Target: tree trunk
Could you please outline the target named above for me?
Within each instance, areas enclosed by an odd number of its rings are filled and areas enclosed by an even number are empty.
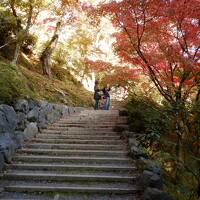
[[[178,159],[178,162],[181,163],[179,164],[184,163],[184,154],[183,141],[181,135],[178,135],[177,139],[176,148],[176,155]]]
[[[200,90],[199,88],[196,96],[196,102],[200,101],[199,100],[200,94]]]
[[[27,37],[29,33],[29,30],[31,26],[31,22],[33,14],[33,1],[31,0],[29,0],[29,9],[27,22],[24,34],[24,39],[23,37],[22,41],[18,41],[16,45],[16,46],[13,59],[11,63],[14,65],[17,65],[18,59],[20,54],[21,46],[22,45],[24,41]],[[15,17],[17,21],[18,30],[17,33],[17,38],[19,34],[22,29],[21,26],[21,22],[18,17],[17,13],[15,9],[15,2],[14,0],[11,4],[11,7],[13,14]]]
[[[86,72],[86,68],[84,68],[83,73],[82,72],[80,83],[81,81],[82,85],[85,77]]]
[[[50,48],[46,48],[45,51],[44,50],[40,58],[40,59],[42,63],[42,68],[43,74],[49,76],[47,77],[51,78],[51,74],[50,61],[51,54],[52,52]]]
[[[15,50],[14,57],[11,63],[11,64],[16,65],[17,65],[18,60],[20,52],[21,46],[21,44],[17,43]]]
[[[175,120],[176,128],[177,140],[176,149],[176,153],[178,160],[179,164],[184,163],[185,159],[184,156],[185,158],[184,146],[184,142],[189,134],[189,130],[186,123],[187,121],[187,113],[185,109],[184,105],[180,105],[176,104],[179,105],[175,107],[174,110],[176,110]]]
[[[42,53],[40,57],[40,60],[42,64],[42,68],[43,74],[49,76],[47,77],[51,78],[51,68],[50,64],[51,56],[57,44],[58,40],[58,35],[57,33],[61,25],[60,21],[59,23],[58,21],[56,28],[56,29],[50,41],[47,46]]]

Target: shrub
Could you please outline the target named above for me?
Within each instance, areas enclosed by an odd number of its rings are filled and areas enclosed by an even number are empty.
[[[162,107],[156,103],[146,98],[145,97],[141,98],[132,97],[126,107],[128,111],[129,115],[129,121],[131,130],[136,133],[142,134],[140,138],[141,141],[143,145],[148,146],[155,142],[159,140],[162,133],[163,134],[169,132],[170,123],[170,119],[166,114],[165,116],[165,111],[163,107]]]
[[[0,46],[4,46],[4,47],[0,49],[0,54],[6,58],[11,59],[14,53],[15,45],[15,41],[13,40],[13,36],[15,31],[17,27],[16,21],[12,14],[10,12],[6,11],[0,10],[0,26],[1,24],[0,33]],[[5,46],[3,45],[8,44]]]
[[[20,71],[15,68],[17,67],[8,64],[0,63],[0,102],[3,103],[11,103],[17,99],[17,98],[26,97],[32,96],[32,93],[28,87],[25,77],[22,75]]]

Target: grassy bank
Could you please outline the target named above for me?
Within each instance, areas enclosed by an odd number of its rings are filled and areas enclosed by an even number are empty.
[[[53,77],[50,79],[40,73],[37,67],[26,62],[26,65],[22,64],[17,67],[10,65],[8,61],[0,57],[0,103],[12,103],[20,98],[32,98],[42,100],[46,100],[50,102],[59,103],[63,103],[68,105],[81,106],[92,106],[92,94],[85,89],[80,82],[79,82],[66,70],[61,72],[62,74],[62,79],[58,79],[57,74],[53,74]]]

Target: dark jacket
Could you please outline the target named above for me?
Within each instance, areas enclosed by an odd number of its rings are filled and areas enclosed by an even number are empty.
[[[103,88],[103,90],[102,90],[105,98],[110,97],[109,91],[112,89],[108,88]]]
[[[96,85],[94,88],[94,98],[95,100],[99,100],[101,97],[99,94],[100,90],[101,91]]]

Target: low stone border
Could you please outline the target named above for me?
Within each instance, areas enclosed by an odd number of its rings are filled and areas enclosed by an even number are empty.
[[[52,124],[58,120],[62,117],[68,116],[74,113],[80,112],[85,109],[81,107],[70,107],[65,105],[49,103],[45,101],[38,101],[30,99],[26,100],[22,99],[17,101],[14,106],[10,106],[5,104],[0,104],[0,171],[3,170],[6,163],[10,163],[14,154],[16,150],[22,147],[25,141],[29,140],[34,137],[37,133],[41,131],[41,129],[46,128],[48,124]]]

